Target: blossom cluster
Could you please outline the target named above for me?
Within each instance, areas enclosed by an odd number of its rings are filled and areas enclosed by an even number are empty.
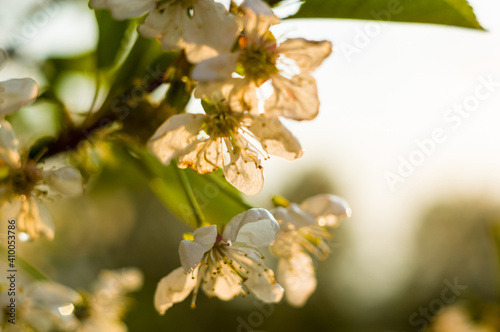
[[[210,297],[217,297],[223,300],[229,300],[240,294],[244,295],[252,293],[263,302],[274,303],[279,302],[285,293],[288,302],[294,306],[303,306],[316,288],[315,268],[313,259],[324,260],[329,256],[329,247],[327,241],[333,238],[331,230],[339,225],[340,221],[351,215],[351,209],[345,200],[333,195],[317,195],[306,200],[300,205],[279,199],[281,205],[269,211],[262,209],[251,209],[236,216],[228,223],[220,234],[214,224],[196,229],[190,237],[181,241],[179,251],[182,267],[176,269],[161,280],[156,288],[155,301],[156,309],[162,314],[175,303],[182,301],[193,291],[191,306],[195,307],[196,298],[200,288]],[[273,270],[267,266],[260,250],[266,247],[270,248],[272,254],[278,258],[277,279]]]
[[[159,39],[164,50],[183,50],[188,60],[195,64],[190,77],[197,82],[195,97],[201,98],[205,114],[177,114],[168,119],[156,132],[150,140],[149,149],[166,165],[178,158],[178,166],[182,168],[190,167],[202,175],[222,168],[228,182],[244,193],[254,195],[260,192],[264,182],[262,160],[272,155],[291,160],[301,157],[303,152],[300,143],[282,123],[280,117],[299,121],[314,119],[318,113],[319,107],[316,83],[311,74],[332,51],[331,43],[327,41],[311,41],[300,38],[289,39],[279,42],[269,29],[280,21],[267,4],[260,0],[247,0],[238,6],[232,2],[230,12],[222,4],[209,0],[177,0],[162,2],[153,0],[137,1],[132,5],[126,0],[92,0],[90,5],[96,8],[109,8],[116,19],[128,18],[147,13],[144,23],[139,26],[139,32],[148,37]],[[267,99],[263,97],[267,92],[271,92]]]
[[[54,224],[48,209],[43,205],[43,201],[62,196],[72,197],[81,195],[83,188],[81,175],[79,171],[72,166],[64,165],[53,165],[49,167],[39,164],[35,160],[27,158],[29,151],[22,148],[16,134],[11,125],[4,117],[15,112],[23,106],[32,103],[38,95],[38,86],[32,79],[24,78],[0,82],[0,167],[2,171],[0,177],[0,216],[17,220],[19,230],[26,239],[36,240],[42,236],[52,239],[54,235]],[[7,57],[6,53],[0,49],[0,68],[6,63]]]
[[[10,310],[0,310],[0,330],[5,332],[26,331],[48,332],[53,331],[81,332],[112,331],[128,331],[125,325],[121,320],[127,309],[128,293],[134,292],[142,287],[143,279],[142,273],[137,268],[128,268],[119,270],[104,270],[99,274],[98,279],[92,286],[92,292],[76,291],[68,287],[53,281],[36,281],[20,288],[16,297],[16,304],[15,325],[8,320],[13,318],[9,315]],[[4,291],[0,286],[0,303],[3,308],[7,308],[11,298],[8,294],[8,286]]]

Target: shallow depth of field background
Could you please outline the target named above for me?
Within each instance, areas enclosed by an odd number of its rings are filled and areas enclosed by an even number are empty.
[[[18,253],[55,280],[75,288],[88,288],[100,269],[137,266],[145,273],[145,286],[136,296],[126,321],[130,331],[247,331],[246,325],[262,331],[413,331],[420,327],[410,321],[422,307],[435,314],[439,308],[436,304],[449,281],[468,286],[452,303],[498,303],[500,280],[498,250],[493,239],[493,230],[500,222],[500,5],[493,0],[470,1],[487,32],[441,26],[340,20],[287,21],[274,30],[277,36],[332,40],[335,52],[316,73],[321,104],[320,114],[313,122],[287,123],[306,149],[303,158],[293,163],[273,158],[264,163],[266,183],[262,193],[247,200],[256,206],[270,207],[270,196],[279,194],[298,202],[315,193],[331,192],[348,199],[354,215],[337,230],[331,257],[327,262],[318,264],[318,288],[305,307],[297,309],[283,303],[262,308],[269,315],[262,315],[254,297],[225,302],[199,295],[196,310],[189,309],[190,299],[175,305],[161,318],[152,305],[156,282],[180,264],[177,250],[182,234],[190,229],[168,212],[150,191],[141,175],[118,158],[87,186],[87,195],[81,199],[59,201],[49,206],[56,222],[56,240],[21,245]],[[52,12],[50,21],[40,26],[33,36],[16,46],[16,57],[0,74],[0,79],[29,76],[44,86],[43,78],[37,70],[37,62],[47,57],[81,53],[93,48],[96,41],[96,27],[85,1],[59,2]],[[91,78],[74,74],[61,83],[60,91],[73,95],[66,102],[77,111],[85,110],[93,94]],[[13,2],[0,0],[0,29],[11,31],[21,20],[35,1]],[[486,79],[494,82],[489,95],[458,120],[450,111],[472,98]],[[424,156],[402,180],[391,187],[386,179],[388,172],[397,174],[403,160],[408,161],[412,155]],[[44,131],[43,124],[36,121],[36,106],[24,109],[29,129]],[[428,142],[435,130],[441,131],[441,138],[426,155],[419,152],[418,142]],[[0,47],[6,47],[9,37],[1,33]],[[196,111],[196,101],[189,107]]]

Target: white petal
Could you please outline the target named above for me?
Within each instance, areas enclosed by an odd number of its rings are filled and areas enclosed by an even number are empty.
[[[47,171],[43,173],[43,177],[47,185],[53,190],[65,196],[73,197],[80,196],[83,192],[83,188],[82,179],[81,175],[79,171],[73,167],[69,166],[66,166],[59,169],[51,171]]]
[[[156,310],[162,315],[175,303],[183,301],[193,289],[196,284],[196,271],[192,274],[185,274],[183,268],[179,267],[163,278],[159,282],[156,289],[154,300]]]
[[[217,236],[217,228],[214,224],[210,226],[202,227],[195,230],[193,234],[195,239],[193,241],[185,239],[181,241],[179,248],[179,252],[181,263],[184,269],[184,272],[187,273],[191,271],[199,264],[202,259],[204,254],[212,248],[216,240]]]
[[[55,227],[53,220],[49,212],[45,206],[33,198],[29,198],[22,202],[22,206],[18,216],[18,229],[20,232],[24,232],[28,234],[31,240],[36,240],[43,236],[47,237],[49,240],[53,240]]]
[[[223,276],[217,275],[215,279],[207,278],[203,284],[203,289],[207,296],[211,297],[215,296],[222,300],[230,300],[240,294],[242,289],[240,284],[236,279],[231,276],[227,275]]]
[[[35,100],[38,94],[38,86],[36,82],[28,78],[24,78],[22,79],[13,79],[6,81],[0,83],[0,117],[14,112]]]
[[[279,207],[270,210],[273,215],[280,224],[283,230],[296,230],[303,227],[311,226],[315,224],[315,219],[310,215],[302,210],[296,203],[291,203],[287,208]]]
[[[158,157],[161,162],[168,165],[172,159],[177,158],[188,153],[194,149],[197,141],[197,136],[201,129],[201,127],[206,115],[202,114],[190,114],[186,113],[172,116],[159,128],[150,140],[148,144],[149,150]]]
[[[18,168],[21,164],[19,150],[19,141],[12,127],[9,122],[0,119],[0,158],[13,168]]]
[[[40,306],[44,306],[47,310],[52,306],[59,307],[74,303],[81,302],[81,297],[79,293],[72,289],[55,282],[47,281],[40,281],[30,284],[26,289],[26,295],[33,301],[31,305]]]
[[[102,292],[106,292],[109,294],[117,294],[117,295],[135,291],[141,288],[143,283],[144,278],[142,273],[139,269],[135,268],[122,268],[124,269],[112,270],[102,270],[99,274],[97,282],[94,283],[92,287],[94,289],[94,293]]]
[[[264,209],[254,208],[237,215],[227,224],[223,232],[222,236],[224,240],[229,240],[232,242],[237,242],[246,243],[256,247],[268,246],[274,239],[279,230],[279,226],[277,222],[270,212]]]
[[[252,116],[253,121],[249,129],[261,143],[264,150],[271,155],[277,156],[289,160],[294,160],[302,156],[303,151],[299,141],[295,137],[281,122],[277,117],[265,116],[267,115]]]
[[[295,39],[289,39],[280,44],[278,49],[280,54],[295,61],[295,62],[303,72],[311,71],[319,67],[324,60],[332,53],[332,44],[328,41],[312,41],[300,38]]]
[[[272,303],[278,302],[282,299],[284,291],[282,286],[277,283],[274,274],[273,270],[266,266],[263,260],[258,257],[249,258],[254,254],[248,252],[248,258],[241,258],[241,263],[245,264],[249,272],[247,275],[248,279],[244,282],[245,286],[259,299],[265,302]],[[244,251],[244,247],[239,249]]]
[[[231,53],[229,54],[222,54],[216,57],[205,60],[197,64],[194,68],[191,75],[192,79],[199,81],[213,81],[231,79],[231,74],[235,71],[238,58],[241,53]]]
[[[189,167],[195,170],[200,174],[204,174],[213,172],[219,168],[223,167],[222,151],[220,151],[220,144],[215,140],[210,139],[208,140],[202,141],[197,144],[192,151],[183,156],[179,158],[178,162],[179,168],[185,168]]]
[[[313,263],[310,256],[299,250],[292,255],[290,259],[280,259],[278,265],[278,280],[285,290],[286,298],[291,305],[298,307],[303,306],[315,289],[317,284]]]
[[[239,190],[248,195],[256,195],[262,190],[264,182],[263,169],[256,155],[248,152],[253,157],[244,156],[240,155],[236,157],[236,159],[226,166],[224,168],[224,174],[227,181]],[[259,164],[256,166],[256,159]]]
[[[348,203],[343,199],[337,196],[329,194],[324,194],[311,197],[305,200],[301,205],[301,209],[313,216],[317,219],[319,225],[332,227],[337,226],[340,221],[351,216],[352,211]]]
[[[245,33],[253,38],[262,37],[268,30],[271,25],[277,24],[280,22],[279,18],[275,15],[271,9],[268,4],[261,0],[246,0],[241,4],[240,9],[244,12],[244,16],[242,18],[242,24],[245,30]]]
[[[106,8],[111,11],[112,15],[115,19],[120,20],[137,17],[141,15],[147,11],[154,8],[156,0],[95,0],[91,0],[90,7],[95,8]]]
[[[319,109],[319,103],[315,79],[311,75],[303,73],[295,76],[291,79],[286,78],[278,74],[273,76],[272,81],[272,85],[274,89],[273,93],[270,98],[265,101],[265,109],[268,114],[272,114],[296,120],[312,120],[317,116]]]
[[[193,63],[197,63],[224,53],[230,53],[232,47],[239,31],[239,28],[233,17],[228,14],[224,6],[211,0],[196,1],[198,2],[184,1],[172,1],[150,12],[143,25],[139,27],[140,33],[147,37],[160,39],[163,50],[174,50],[185,49],[186,55],[189,61]]]

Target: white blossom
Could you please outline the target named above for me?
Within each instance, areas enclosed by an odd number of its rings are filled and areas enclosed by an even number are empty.
[[[286,207],[277,207],[271,210],[280,225],[280,231],[270,248],[272,253],[279,258],[277,273],[277,279],[284,288],[287,300],[292,306],[303,306],[315,289],[317,284],[314,263],[311,256],[322,261],[328,257],[330,250],[326,241],[333,238],[327,227],[336,227],[341,220],[350,216],[351,211],[346,201],[339,197],[332,195],[318,195],[305,200],[300,206],[292,202]]]
[[[124,332],[129,331],[122,319],[127,309],[129,301],[128,293],[136,291],[142,287],[143,277],[141,271],[135,268],[127,268],[119,270],[104,270],[99,274],[98,279],[93,285],[93,291],[83,296],[84,300],[76,305],[75,315],[77,319],[73,331],[80,332]]]
[[[228,182],[246,194],[253,195],[261,191],[263,184],[263,172],[260,155],[267,159],[267,154],[277,156],[289,160],[293,160],[302,156],[302,149],[298,141],[289,130],[285,128],[278,118],[262,114],[256,114],[233,112],[225,101],[221,101],[213,105],[206,105],[207,114],[184,114],[174,115],[159,128],[150,140],[149,147],[152,153],[158,157],[164,164],[169,164],[171,160],[178,158],[178,165],[182,168],[190,167],[201,174],[212,172],[221,167]]]
[[[45,332],[58,331],[70,331],[73,324],[73,317],[74,303],[81,301],[81,296],[75,291],[67,287],[52,281],[38,281],[31,284],[26,287],[18,286],[16,294],[15,320],[16,325],[7,321],[13,317],[9,315],[10,311],[6,310],[0,310],[0,331],[6,332],[29,331]],[[7,290],[0,294],[0,303],[3,309],[5,309],[10,303],[11,297]]]
[[[202,227],[194,231],[192,240],[185,239],[180,243],[179,251],[182,267],[176,269],[160,281],[157,287],[155,295],[155,307],[162,314],[175,303],[181,302],[193,291],[193,297],[191,305],[194,309],[196,297],[200,288],[210,297],[217,297],[223,300],[228,300],[240,294],[246,295],[251,292],[259,299],[265,302],[279,302],[283,294],[283,288],[276,283],[273,271],[266,266],[258,247],[268,246],[274,239],[279,229],[278,223],[270,213],[263,209],[251,209],[234,217],[225,227],[223,232],[220,236],[215,225]]]
[[[42,203],[44,199],[62,196],[72,197],[81,195],[83,191],[81,174],[78,170],[70,166],[66,166],[55,169],[45,170],[32,161],[21,158],[21,154],[18,139],[10,124],[3,119],[0,123],[0,166],[8,168],[8,176],[0,182],[0,192],[4,199],[0,211],[1,217],[17,220],[19,231],[27,234],[31,240],[35,240],[43,236],[51,240],[54,236],[54,225],[51,215]]]
[[[209,97],[215,90],[230,90],[229,97],[229,103],[234,110],[243,108],[236,105],[256,104],[254,100],[256,95],[255,90],[266,82],[270,82],[273,89],[271,96],[265,100],[264,107],[266,113],[296,120],[312,120],[319,112],[319,103],[315,79],[311,76],[311,71],[315,70],[332,51],[331,43],[327,41],[311,41],[300,38],[290,39],[278,44],[272,33],[268,30],[271,25],[280,22],[266,4],[259,0],[244,1],[240,8],[242,14],[241,21],[244,28],[243,33],[239,39],[239,50],[229,54],[223,54],[217,57],[205,60],[196,65],[192,73],[192,78],[200,82],[195,91],[195,97]]]

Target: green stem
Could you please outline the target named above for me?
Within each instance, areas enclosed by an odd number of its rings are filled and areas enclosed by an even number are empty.
[[[247,209],[251,209],[255,207],[251,205],[246,202],[238,195],[233,191],[226,188],[229,185],[228,182],[224,181],[218,176],[214,173],[210,173],[205,175],[209,178],[209,180],[217,184],[221,191],[227,195],[227,196],[240,205]]]
[[[175,164],[174,168],[176,172],[188,198],[190,203],[197,222],[197,226],[200,227],[207,224],[201,209],[195,196],[188,178],[184,172],[182,172]]]
[[[25,260],[18,256],[15,257],[15,261],[19,266],[20,268],[26,272],[33,278],[37,280],[49,280],[49,278]],[[6,248],[2,245],[0,245],[0,250],[3,254],[7,255],[8,252]]]

